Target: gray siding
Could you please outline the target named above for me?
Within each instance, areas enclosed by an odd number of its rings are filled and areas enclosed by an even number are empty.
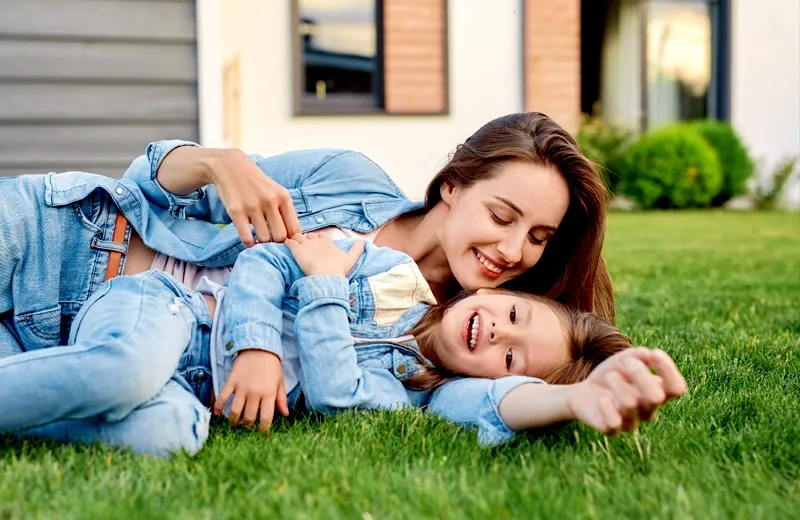
[[[141,154],[149,141],[164,138],[198,139],[197,75],[195,4],[193,0],[2,0],[0,23],[0,176],[53,171],[83,170],[119,177],[133,158]]]

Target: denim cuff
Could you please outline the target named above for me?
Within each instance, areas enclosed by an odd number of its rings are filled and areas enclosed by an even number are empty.
[[[319,299],[331,299],[340,301],[347,306],[349,303],[349,297],[350,293],[348,280],[345,276],[327,275],[315,275],[301,278],[294,283],[291,288],[290,293],[298,298],[299,307],[301,308]]]
[[[249,323],[226,331],[225,336],[225,357],[231,357],[243,350],[261,350],[270,352],[276,355],[282,360],[283,356],[283,352],[281,340],[281,335],[275,328],[268,324],[264,323]]]
[[[149,143],[146,150],[146,155],[150,163],[150,179],[158,188],[166,198],[169,204],[169,213],[176,219],[185,219],[186,207],[204,199],[205,197],[205,188],[201,188],[185,195],[177,195],[165,189],[157,180],[157,173],[165,157],[171,152],[177,148],[184,146],[191,146],[198,147],[199,145],[193,142],[178,140],[163,140]]]
[[[542,380],[537,378],[522,376],[507,376],[493,381],[488,389],[486,399],[479,412],[478,423],[478,440],[481,445],[488,446],[494,446],[502,444],[512,439],[515,433],[502,418],[499,411],[499,405],[503,398],[512,390],[521,385],[530,383],[547,384]]]

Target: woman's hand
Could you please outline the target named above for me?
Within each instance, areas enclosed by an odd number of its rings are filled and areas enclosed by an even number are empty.
[[[240,424],[252,428],[258,418],[260,432],[267,434],[272,423],[275,409],[283,416],[288,416],[289,412],[280,359],[273,353],[255,349],[250,349],[239,352],[234,361],[231,372],[214,404],[214,414],[221,414],[229,398],[234,395],[229,414],[230,423],[235,427]]]
[[[636,429],[641,421],[648,421],[654,418],[658,408],[672,398],[682,395],[686,389],[686,382],[670,357],[664,351],[638,348],[624,351],[612,356],[597,367],[586,380],[573,386],[567,401],[570,410],[575,419],[607,435],[615,435],[622,431],[630,431]]]
[[[211,181],[216,187],[221,200],[238,231],[242,242],[247,248],[255,244],[249,225],[253,224],[258,242],[283,242],[289,237],[301,232],[301,227],[287,189],[280,185],[264,174],[246,154],[239,150],[221,150],[209,163],[209,174]]]
[[[219,149],[184,146],[171,151],[163,160],[158,171],[158,180],[165,189],[175,194],[185,194],[210,183],[216,186],[220,199],[237,229],[242,243],[248,248],[256,242],[249,225],[253,224],[258,242],[283,242],[288,237],[301,232],[302,230],[288,191],[265,174],[244,152],[234,149]]]
[[[298,234],[287,240],[285,244],[290,250],[298,264],[306,276],[323,275],[329,275],[346,276],[357,262],[364,251],[364,241],[360,240],[353,243],[349,251],[345,252],[338,248],[330,237],[309,233],[305,235]]]

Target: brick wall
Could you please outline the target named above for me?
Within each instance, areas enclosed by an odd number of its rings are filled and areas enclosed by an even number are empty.
[[[384,60],[385,82],[385,108],[388,113],[442,113],[447,109],[445,39],[446,35],[445,0],[384,0]]]
[[[580,119],[580,82],[581,78],[580,47],[580,0],[525,0],[525,15],[524,26],[525,44],[524,55],[525,67],[524,90],[526,111],[537,111],[546,113],[569,131],[573,132],[577,130]]]

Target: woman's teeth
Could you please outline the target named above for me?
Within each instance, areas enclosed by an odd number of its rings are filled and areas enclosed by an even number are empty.
[[[480,318],[478,314],[474,314],[476,315],[470,320],[470,333],[468,339],[468,348],[471,350],[475,350],[477,338],[480,326]]]
[[[479,260],[486,268],[495,273],[502,273],[503,269],[497,266],[490,261],[485,257],[476,249],[476,255]]]

